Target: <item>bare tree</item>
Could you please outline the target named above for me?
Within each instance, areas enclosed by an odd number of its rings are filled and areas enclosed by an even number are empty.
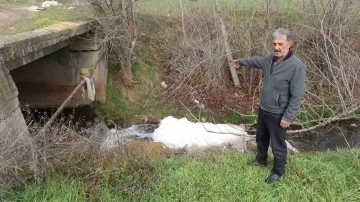
[[[284,27],[292,30],[295,35],[295,46],[291,49],[306,63],[307,71],[306,93],[304,97],[300,111],[295,122],[301,121],[302,131],[314,129],[332,122],[353,117],[355,111],[359,109],[360,94],[355,87],[360,85],[360,71],[358,67],[360,60],[360,46],[357,42],[359,37],[358,31],[360,25],[359,8],[359,2],[347,0],[312,1],[306,0],[289,2],[288,7],[292,10],[280,9],[276,6],[279,1],[275,0],[257,1],[258,6],[252,10],[242,11],[237,13],[233,10],[223,9],[222,16],[229,35],[229,44],[236,49],[233,53],[235,57],[246,57],[260,55],[266,55],[272,52],[271,45],[271,32],[278,27]],[[229,76],[226,59],[226,52],[220,26],[214,16],[203,8],[197,8],[194,13],[191,9],[184,10],[185,0],[179,0],[182,13],[159,17],[161,21],[157,27],[160,31],[152,33],[148,30],[152,38],[158,39],[167,58],[166,69],[170,86],[167,90],[169,98],[185,100],[189,98],[205,98],[222,100],[227,94],[239,94],[243,102],[253,102],[252,107],[255,109],[259,101],[259,96],[262,77],[261,71],[241,70],[237,73],[242,73],[241,86],[245,86],[234,93],[228,86]],[[154,28],[153,22],[147,22]],[[242,92],[248,91],[247,96]]]
[[[218,0],[214,0],[214,4],[216,15],[220,24],[222,33],[224,39],[224,43],[227,57],[231,73],[233,81],[235,86],[240,86],[240,82],[236,71],[233,65],[233,59],[231,49],[228,40],[228,33],[225,27],[223,19],[221,15],[221,9]]]
[[[131,71],[132,65],[133,52],[135,47],[136,41],[136,31],[134,13],[134,5],[137,0],[87,0],[93,7],[97,21],[99,22],[101,26],[100,29],[103,33],[105,41],[110,41],[111,50],[116,54],[121,66],[119,73],[121,74],[122,82],[126,85],[131,86],[133,83],[133,76]]]
[[[359,8],[358,3],[347,0],[329,0],[329,1],[311,4],[311,8],[300,11],[303,18],[297,25],[299,29],[297,33],[299,43],[296,51],[299,55],[307,63],[307,83],[305,99],[304,98],[302,111],[306,111],[312,118],[311,125],[323,125],[330,122],[350,117],[359,107],[360,96],[357,89],[360,84],[360,72],[358,66],[360,62],[359,52],[360,48],[356,41],[358,37],[358,30],[360,25]]]

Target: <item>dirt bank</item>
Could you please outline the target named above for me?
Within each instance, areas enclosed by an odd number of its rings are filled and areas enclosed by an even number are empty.
[[[27,6],[21,5],[1,4],[0,5],[0,29],[3,29],[4,27],[8,27],[23,19],[27,18],[32,16],[32,12],[31,14],[28,10],[27,12]]]

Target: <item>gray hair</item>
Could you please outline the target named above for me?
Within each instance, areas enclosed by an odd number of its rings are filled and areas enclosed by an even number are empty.
[[[288,38],[287,39],[287,41],[292,42],[292,35],[290,31],[286,29],[282,28],[279,28],[275,30],[272,35],[273,38],[284,37]]]

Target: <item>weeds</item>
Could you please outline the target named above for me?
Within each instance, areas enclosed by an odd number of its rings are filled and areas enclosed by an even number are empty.
[[[224,117],[223,115],[222,120],[227,123],[238,124],[240,123],[240,117],[241,119],[240,115],[234,112],[231,112],[227,113]]]
[[[156,143],[151,145],[140,142],[132,142],[127,145],[120,145],[112,150],[102,149],[101,144],[109,131],[98,130],[99,124],[93,124],[93,128],[82,128],[80,123],[75,122],[71,119],[61,118],[54,122],[46,133],[38,133],[49,118],[47,113],[36,120],[28,113],[28,123],[31,134],[22,138],[14,144],[7,144],[7,136],[2,140],[1,177],[0,183],[2,192],[0,198],[12,197],[14,201],[29,201],[46,200],[85,201],[88,196],[94,196],[107,187],[116,188],[122,197],[127,198],[132,197],[151,185],[156,175],[153,166],[149,163],[153,159],[162,159],[172,155],[171,150],[166,150],[162,144]],[[21,196],[14,194],[16,192],[24,192]]]

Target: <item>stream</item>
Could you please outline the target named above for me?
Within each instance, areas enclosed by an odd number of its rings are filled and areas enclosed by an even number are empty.
[[[290,143],[301,151],[315,151],[334,150],[338,148],[349,147],[353,147],[360,146],[360,121],[344,121],[339,123],[333,124],[330,126],[320,128],[312,131],[290,136],[287,138]],[[357,126],[352,126],[353,123]]]
[[[338,148],[349,147],[355,147],[360,146],[360,122],[350,121],[338,123],[329,127],[324,127],[319,129],[304,133],[288,136],[287,139],[291,144],[301,152],[315,152],[327,150],[334,150]],[[160,126],[157,124],[141,124],[135,125],[125,129],[119,130],[112,129],[113,132],[109,142],[114,142],[119,136],[126,137],[136,139],[140,139],[153,140],[151,139],[153,132]],[[355,123],[357,126],[350,126]]]
[[[355,120],[351,120],[334,124],[304,133],[288,135],[287,140],[297,149],[301,152],[315,152],[327,150],[334,150],[338,148],[360,146],[360,122]],[[67,109],[62,113],[61,117],[66,117],[71,119],[74,123],[77,122],[79,126],[86,129],[90,135],[90,133],[99,133],[100,130],[102,134],[107,136],[105,143],[106,147],[114,147],[116,142],[120,140],[124,143],[135,140],[145,140],[152,141],[152,136],[155,130],[159,128],[159,124],[136,124],[126,128],[113,128],[113,126],[108,126],[104,123],[97,120],[95,113],[91,107],[78,107],[73,109]],[[44,115],[48,116],[54,113],[56,110],[36,110],[31,110],[32,116],[36,119],[41,119]],[[179,128],[174,127],[174,133],[178,132]]]

